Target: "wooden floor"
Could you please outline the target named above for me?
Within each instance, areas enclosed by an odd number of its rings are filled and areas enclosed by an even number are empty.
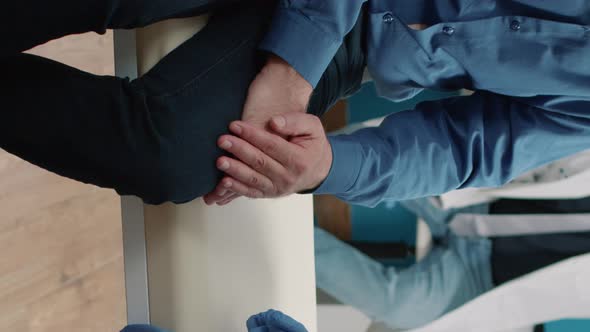
[[[119,197],[112,191],[100,189],[65,179],[40,169],[0,150],[0,331],[21,332],[96,332],[119,331],[125,323],[125,309],[120,207]],[[113,74],[112,35],[100,36],[91,34],[71,37],[38,48],[32,52],[44,55],[97,74]]]

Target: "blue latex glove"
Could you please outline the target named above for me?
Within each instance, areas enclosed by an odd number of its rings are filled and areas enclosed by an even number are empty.
[[[307,329],[300,323],[279,311],[273,310],[269,310],[269,311],[250,317],[247,322],[248,332],[307,332]]]
[[[247,322],[247,326],[248,332],[308,332],[304,326],[290,317],[276,310],[269,310],[269,311],[250,317]],[[120,332],[166,332],[166,331],[150,325],[129,325]]]
[[[120,332],[168,332],[166,331],[153,326],[147,325],[130,325],[126,327]]]

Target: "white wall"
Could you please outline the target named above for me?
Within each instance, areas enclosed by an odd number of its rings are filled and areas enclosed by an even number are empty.
[[[370,325],[371,321],[368,317],[359,311],[349,306],[341,305],[318,305],[318,332],[365,332]]]

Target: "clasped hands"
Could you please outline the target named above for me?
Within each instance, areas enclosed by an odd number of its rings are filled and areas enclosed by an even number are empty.
[[[242,120],[231,123],[229,127],[231,135],[223,135],[218,140],[218,146],[232,156],[221,156],[216,162],[217,168],[226,174],[213,191],[204,197],[205,204],[225,205],[242,196],[253,198],[271,198],[280,197],[315,188],[320,185],[329,173],[332,163],[332,154],[331,147],[319,118],[305,113],[312,91],[312,86],[281,58],[271,57],[266,65],[251,84],[245,106]]]

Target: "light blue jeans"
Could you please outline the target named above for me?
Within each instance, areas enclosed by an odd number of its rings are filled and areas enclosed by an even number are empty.
[[[490,262],[491,242],[487,239],[470,239],[457,237],[448,233],[446,225],[454,213],[466,210],[440,211],[426,199],[401,203],[424,219],[432,230],[433,236],[442,239],[424,259],[408,268],[387,267],[321,229],[315,228],[316,279],[318,287],[345,304],[355,307],[373,319],[384,323],[394,328],[410,329],[424,325],[493,288]],[[469,211],[483,213],[487,212],[487,207],[483,206],[468,207]]]

